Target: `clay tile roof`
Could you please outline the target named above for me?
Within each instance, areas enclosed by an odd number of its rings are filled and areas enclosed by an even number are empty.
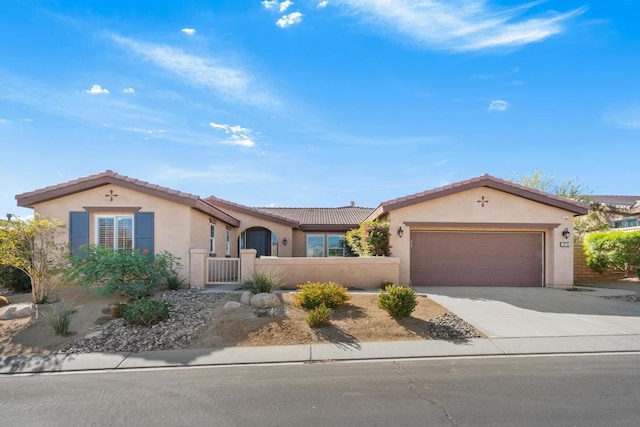
[[[626,195],[593,195],[588,197],[590,198],[591,202],[615,208],[631,209],[636,207],[640,207],[640,196]]]
[[[300,224],[296,220],[270,212],[264,211],[259,208],[250,207],[212,196],[210,196],[204,199],[208,203],[219,208],[235,210],[265,219],[269,220],[296,228],[298,228]]]
[[[186,205],[194,208],[234,226],[239,226],[239,221],[202,200],[198,196],[164,187],[118,174],[110,170],[33,191],[20,194],[15,196],[18,206],[33,208],[34,205],[58,198],[106,185],[111,184],[120,186]]]
[[[320,229],[335,230],[342,229],[346,230],[356,227],[368,217],[373,212],[373,208],[350,206],[345,207],[329,208],[300,208],[260,207],[256,209],[289,218],[300,223],[300,228],[304,230]]]
[[[395,209],[468,190],[473,188],[486,187],[512,194],[545,204],[567,210],[576,214],[587,214],[587,205],[581,202],[546,193],[527,187],[508,181],[485,174],[478,177],[458,182],[437,188],[383,202],[376,211],[376,215]]]

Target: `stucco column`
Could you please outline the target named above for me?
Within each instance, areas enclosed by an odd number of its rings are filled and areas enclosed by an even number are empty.
[[[243,283],[251,278],[255,270],[255,261],[257,253],[256,249],[244,249],[240,251],[241,276],[240,279],[241,283]]]
[[[204,288],[206,281],[205,275],[206,267],[205,265],[208,252],[206,249],[190,249],[189,270],[189,283],[191,288]]]

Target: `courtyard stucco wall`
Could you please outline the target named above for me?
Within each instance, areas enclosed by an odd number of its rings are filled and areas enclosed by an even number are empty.
[[[399,283],[399,275],[400,259],[391,257],[365,257],[353,258],[331,257],[320,258],[292,257],[267,257],[255,258],[255,249],[241,250],[242,281],[246,280],[254,273],[268,272],[277,274],[281,279],[283,285],[289,288],[309,282],[323,282],[334,281],[344,286],[368,289],[379,289],[383,281]]]

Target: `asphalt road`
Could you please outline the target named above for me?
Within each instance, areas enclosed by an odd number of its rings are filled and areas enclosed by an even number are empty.
[[[0,426],[43,426],[56,425],[75,426],[108,425],[160,426],[164,425],[259,426],[610,426],[640,425],[640,355],[622,355],[484,358],[263,366],[194,368],[0,377]]]

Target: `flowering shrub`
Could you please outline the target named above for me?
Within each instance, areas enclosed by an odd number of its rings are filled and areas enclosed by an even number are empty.
[[[389,233],[389,222],[385,220],[381,221],[375,220],[361,224],[359,228],[351,230],[346,234],[346,240],[352,252],[360,256],[390,256]]]
[[[295,304],[305,309],[311,310],[323,305],[327,308],[332,309],[342,305],[351,299],[345,287],[334,282],[320,283],[309,283],[297,286],[297,291],[295,295]]]
[[[81,253],[71,257],[71,266],[68,270],[66,275],[69,280],[76,280],[78,284],[87,287],[95,287],[97,296],[110,296],[117,294],[136,299],[151,296],[162,282],[167,280],[180,266],[179,259],[167,251],[163,251],[153,256],[133,250],[123,250],[115,251],[111,248],[95,246],[87,246]]]

